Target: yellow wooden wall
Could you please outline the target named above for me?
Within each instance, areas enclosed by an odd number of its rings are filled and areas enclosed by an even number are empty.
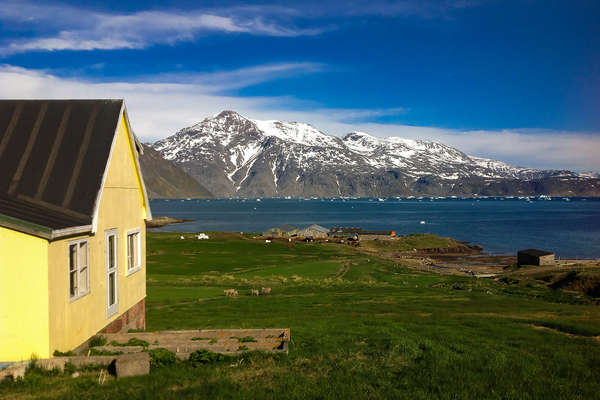
[[[49,337],[48,268],[48,242],[43,239],[0,227],[0,361],[13,361],[28,360],[34,355],[40,358],[46,358],[50,356]]]
[[[100,201],[97,232],[94,236],[89,237],[90,257],[90,293],[74,301],[70,301],[69,294],[67,266],[69,241],[77,239],[73,238],[50,243],[49,249],[50,349],[64,351],[77,347],[141,300],[146,297],[145,221],[147,210],[141,185],[141,177],[135,166],[134,147],[130,140],[128,129],[124,117],[120,123],[110,162],[102,196]],[[118,228],[118,313],[107,319],[107,307],[105,249],[105,230]],[[141,255],[142,269],[127,276],[126,239],[127,230],[141,229]]]

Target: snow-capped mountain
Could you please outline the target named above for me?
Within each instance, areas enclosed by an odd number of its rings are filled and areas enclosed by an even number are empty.
[[[502,162],[470,156],[452,147],[435,142],[397,138],[378,138],[363,132],[352,132],[342,138],[325,134],[309,124],[293,122],[251,120],[231,111],[224,111],[153,144],[153,148],[185,170],[216,196],[227,197],[387,196],[410,195],[457,195],[484,194],[495,191],[503,192],[490,194],[520,195],[532,190],[526,182],[561,178],[574,182],[582,179],[568,171],[543,171],[512,166]],[[507,187],[509,181],[514,189]]]
[[[536,170],[516,167],[498,161],[470,156],[452,147],[437,142],[405,139],[397,137],[383,138],[377,138],[364,132],[352,132],[344,137],[343,141],[352,151],[366,156],[368,163],[375,168],[382,169],[400,168],[408,174],[416,178],[432,174],[446,180],[453,180],[474,175],[487,178],[530,178],[540,173]]]

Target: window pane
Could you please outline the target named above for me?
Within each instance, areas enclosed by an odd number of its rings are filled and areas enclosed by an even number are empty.
[[[71,297],[76,296],[77,294],[77,286],[78,288],[77,279],[77,246],[77,244],[69,245],[69,293]]]
[[[132,245],[133,251],[133,255],[132,260],[133,258],[134,265],[136,268],[139,264],[138,246],[138,242],[139,234],[137,233],[136,232],[133,236],[133,247]]]
[[[80,293],[86,293],[88,290],[88,269],[89,268],[85,267],[80,270]]]
[[[127,236],[127,245],[128,265],[128,269],[132,269],[133,268],[135,264],[134,263],[134,236],[135,235],[131,234]]]
[[[80,259],[79,268],[86,267],[88,266],[88,258],[87,245],[87,241],[85,242],[81,242],[79,245],[79,255]]]
[[[114,272],[109,274],[109,306],[111,306],[115,304],[115,276]]]
[[[108,249],[109,255],[108,253],[109,263],[109,267],[110,269],[114,268],[115,264],[116,264],[115,259],[115,237],[114,235],[110,235],[109,237],[108,235]]]
[[[69,246],[69,271],[71,271],[76,270],[77,266],[77,245],[75,244]]]
[[[76,271],[72,271],[69,273],[70,289],[70,296],[72,297],[76,295],[77,293],[77,273]]]

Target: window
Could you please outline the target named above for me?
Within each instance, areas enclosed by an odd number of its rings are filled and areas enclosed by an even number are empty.
[[[141,268],[141,261],[140,238],[140,230],[137,230],[128,232],[127,237],[127,270],[128,274],[132,273],[136,271]]]
[[[86,239],[69,243],[69,295],[72,300],[76,299],[90,292],[89,281],[89,258],[88,241]]]
[[[107,294],[107,319],[118,312],[118,268],[117,235],[117,229],[113,229],[106,231],[106,248]]]

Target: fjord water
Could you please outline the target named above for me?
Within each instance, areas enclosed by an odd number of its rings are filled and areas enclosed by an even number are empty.
[[[518,249],[537,248],[552,251],[562,258],[600,258],[600,199],[587,198],[533,198],[529,200],[513,198],[461,199],[448,198],[440,199],[388,199],[189,199],[151,200],[152,215],[194,219],[196,221],[167,226],[155,230],[182,232],[222,231],[241,232],[261,232],[271,227],[285,223],[300,227],[316,223],[326,227],[345,226],[391,230],[400,234],[421,233],[432,233],[483,246],[486,252],[497,254],[514,254]]]

